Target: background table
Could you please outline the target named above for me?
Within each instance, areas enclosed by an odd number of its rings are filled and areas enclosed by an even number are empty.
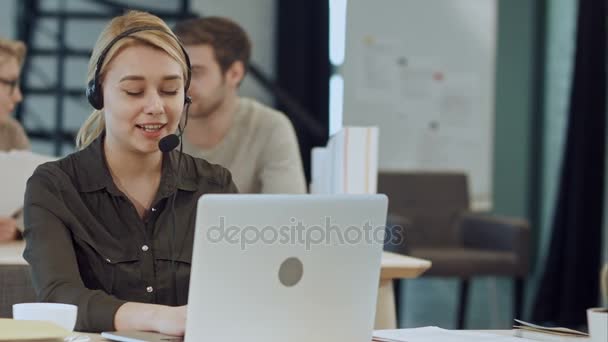
[[[416,278],[432,266],[430,261],[415,258],[383,251],[381,267],[381,273],[377,304],[375,326],[376,329],[394,329],[396,326],[396,318],[395,297],[393,283],[393,279],[407,279]],[[22,256],[25,245],[24,241],[18,241],[6,244],[0,244],[0,267],[7,266],[27,266],[27,263]]]
[[[395,290],[393,284],[393,279],[411,279],[419,276],[431,267],[431,262],[426,260],[411,257],[388,252],[383,252],[381,270],[380,285],[378,295],[375,324],[375,329],[395,329],[397,325],[396,317],[395,296]]]

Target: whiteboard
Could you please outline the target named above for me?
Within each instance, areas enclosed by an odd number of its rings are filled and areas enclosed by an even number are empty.
[[[379,149],[379,171],[421,170],[463,171],[468,174],[473,209],[490,209],[492,196],[494,101],[497,12],[497,0],[348,0],[347,7],[345,62],[339,70],[344,80],[343,126],[378,126],[380,130]]]

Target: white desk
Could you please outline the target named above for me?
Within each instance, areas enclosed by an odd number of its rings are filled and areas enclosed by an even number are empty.
[[[515,330],[469,330],[472,331],[495,334],[507,336],[511,336],[518,337],[518,332]],[[82,333],[82,335],[85,335],[91,338],[90,342],[105,342],[109,340],[103,338],[98,334],[86,333]],[[579,342],[590,342],[590,338],[571,338],[566,341]],[[545,341],[551,341],[550,336],[549,339],[545,339]],[[538,339],[538,341],[543,341],[543,340]]]

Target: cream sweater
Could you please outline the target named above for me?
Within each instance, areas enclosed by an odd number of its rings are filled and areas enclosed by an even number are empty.
[[[306,193],[305,178],[297,140],[293,126],[287,117],[282,113],[249,98],[240,98],[234,118],[233,124],[227,134],[219,144],[210,149],[203,150],[192,145],[184,138],[184,152],[196,157],[205,159],[210,162],[224,166],[231,171],[235,183],[240,193],[278,193],[291,194]]]

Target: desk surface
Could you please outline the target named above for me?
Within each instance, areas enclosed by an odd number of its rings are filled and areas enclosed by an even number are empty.
[[[406,278],[415,278],[419,276],[424,272],[431,267],[431,262],[427,260],[406,256],[389,252],[383,252],[381,266],[381,280],[386,280]]]
[[[431,262],[426,260],[410,257],[388,252],[383,252],[382,258],[381,279],[386,280],[401,278],[415,278],[431,267]],[[23,259],[22,255],[25,245],[23,241],[7,243],[0,244],[0,265],[27,265],[27,262]]]
[[[517,335],[515,330],[469,330],[472,331],[479,332],[488,333],[506,336],[511,336],[516,337]],[[103,338],[98,334],[88,333],[79,333],[79,335],[83,335],[91,337],[90,338],[90,342],[103,342],[110,341]],[[580,338],[575,341],[582,342],[584,342],[590,340],[586,338]]]

